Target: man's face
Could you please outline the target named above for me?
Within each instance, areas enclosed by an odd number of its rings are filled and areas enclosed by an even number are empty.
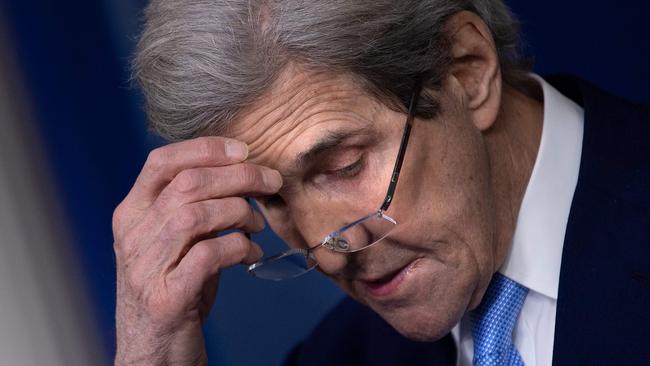
[[[440,338],[455,325],[467,308],[477,306],[493,272],[495,239],[494,199],[489,182],[489,165],[482,135],[466,112],[450,82],[438,95],[443,112],[433,120],[416,119],[393,202],[387,213],[399,223],[387,239],[361,252],[344,254],[321,248],[314,251],[321,272],[330,278],[351,296],[371,307],[401,333],[413,339],[432,340]],[[366,95],[345,77],[294,71],[285,74],[272,90],[235,120],[227,136],[249,143],[249,161],[276,169],[282,174],[285,183],[278,196],[258,199],[259,205],[274,231],[292,247],[313,247],[332,231],[378,209],[385,197],[407,115],[392,110]]]

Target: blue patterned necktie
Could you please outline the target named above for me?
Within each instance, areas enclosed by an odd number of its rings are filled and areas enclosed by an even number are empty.
[[[479,307],[470,313],[474,346],[473,366],[499,366],[524,365],[523,361],[512,340],[512,335],[516,321],[529,289],[498,273],[495,273]]]

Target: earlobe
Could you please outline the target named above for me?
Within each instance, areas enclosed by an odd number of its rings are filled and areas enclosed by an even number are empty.
[[[452,63],[450,70],[450,77],[455,78],[465,101],[465,106],[471,114],[477,128],[483,131],[488,129],[493,125],[499,110],[501,94],[501,76],[497,52],[490,32],[486,24],[474,13],[467,11],[462,11],[451,17],[447,24],[447,30],[450,35]]]

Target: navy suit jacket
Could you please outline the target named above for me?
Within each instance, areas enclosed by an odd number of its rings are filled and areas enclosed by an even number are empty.
[[[553,365],[650,365],[650,108],[629,102],[606,93],[586,82],[569,78],[546,78],[553,85],[585,109],[585,122],[583,146],[578,182],[571,207],[563,251],[557,307],[553,357]],[[300,366],[391,365],[455,365],[456,345],[450,335],[436,342],[428,343],[411,341],[401,336],[370,309],[347,298],[326,316],[313,333],[290,353],[286,365]]]

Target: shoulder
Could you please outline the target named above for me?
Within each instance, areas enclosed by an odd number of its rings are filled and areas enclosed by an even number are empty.
[[[563,76],[552,76],[547,79],[564,94],[582,106],[585,112],[585,124],[581,165],[579,187],[599,191],[605,195],[613,197],[642,211],[650,212],[650,191],[648,183],[650,179],[650,107],[639,103],[633,102],[607,92],[584,80]]]
[[[606,92],[583,80],[560,78],[557,88],[583,106],[585,113],[583,145],[578,180],[574,196],[566,235],[563,265],[569,260],[577,259],[571,266],[579,267],[588,272],[601,273],[584,267],[588,263],[604,270],[611,275],[618,269],[629,278],[631,273],[640,273],[645,277],[650,277],[650,245],[650,157],[650,107],[632,102]],[[622,282],[615,282],[613,286],[622,286]],[[601,284],[611,282],[603,278]]]
[[[650,109],[646,106],[612,95],[584,81],[563,78],[558,81],[548,78],[555,87],[582,106],[585,112],[583,145],[578,179],[566,232],[560,274],[554,345],[554,364],[638,364],[650,358],[650,350],[646,347],[650,339],[647,305],[650,299],[650,187]]]
[[[356,365],[371,365],[375,366],[388,365],[421,364],[453,365],[455,357],[455,347],[452,339],[448,336],[437,342],[429,343],[412,341],[402,336],[373,311],[350,298],[346,297],[324,318],[311,335],[295,348],[289,357],[286,364],[295,366],[300,365],[318,366],[323,365]]]

